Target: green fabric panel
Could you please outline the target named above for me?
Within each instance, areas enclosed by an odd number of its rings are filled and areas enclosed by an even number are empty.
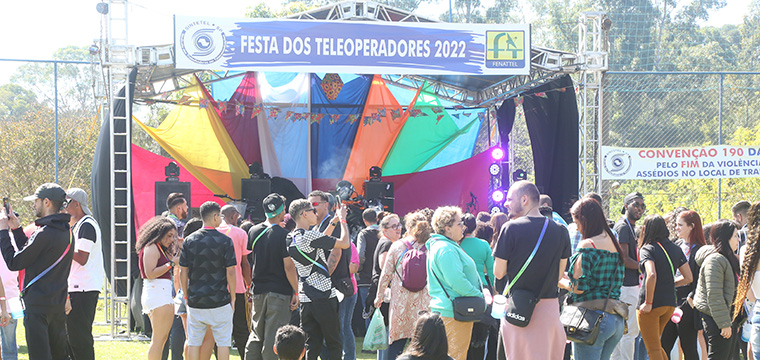
[[[447,145],[460,134],[460,129],[443,108],[437,96],[432,93],[428,85],[423,85],[423,89],[420,93],[410,116],[395,141],[383,165],[383,176],[396,175],[412,173],[418,171]],[[414,111],[420,111],[418,115],[414,117]],[[442,110],[436,114],[434,110]]]

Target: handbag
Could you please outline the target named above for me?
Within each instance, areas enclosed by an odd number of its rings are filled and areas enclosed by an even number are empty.
[[[601,310],[589,309],[585,307],[570,304],[566,304],[562,310],[560,317],[560,321],[564,327],[567,339],[571,341],[588,345],[593,345],[597,340],[600,330],[601,323],[606,313]],[[607,304],[609,300],[613,286],[610,286],[608,293],[604,302],[603,309],[607,309]]]
[[[532,252],[514,279],[511,280],[504,292],[508,299],[505,315],[505,320],[511,324],[520,327],[526,327],[530,322],[535,306],[539,300],[537,296],[529,290],[523,289],[518,289],[511,291],[512,286],[516,283],[528,266],[534,257],[543,239],[549,220],[550,219],[546,218],[539,238]]]
[[[439,283],[446,296],[452,303],[455,321],[468,322],[475,322],[481,320],[486,311],[486,306],[485,299],[481,296],[461,296],[452,299],[449,295],[445,288],[433,269],[430,271]],[[480,283],[480,279],[478,275],[478,280]],[[480,284],[481,290],[482,288],[482,284]]]

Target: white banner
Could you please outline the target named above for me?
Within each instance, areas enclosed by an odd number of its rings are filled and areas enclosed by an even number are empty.
[[[723,145],[715,146],[684,148],[626,148],[602,146],[602,179],[606,180],[621,179],[697,179],[730,178],[760,177],[760,146],[736,146]]]
[[[406,74],[525,75],[530,74],[530,26],[526,24],[471,24],[347,21],[330,21],[275,19],[230,19],[181,16],[175,17],[175,52],[177,68],[192,69],[264,71]]]

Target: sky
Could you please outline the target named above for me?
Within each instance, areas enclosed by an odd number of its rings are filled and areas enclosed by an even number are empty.
[[[0,1],[0,34],[3,34],[3,46],[0,50],[0,59],[23,59],[50,60],[55,50],[69,45],[86,46],[92,44],[94,39],[99,38],[102,31],[100,17],[95,8],[99,0],[38,0],[34,1],[12,0]],[[266,2],[273,8],[278,8],[282,1],[278,0],[257,1],[253,0],[135,0],[129,2],[129,43],[136,46],[144,46],[168,44],[172,43],[173,29],[172,14],[214,17],[243,17],[247,8],[261,2]],[[741,23],[751,0],[727,0],[727,6],[712,14],[708,25],[717,26]],[[417,12],[434,19],[448,7],[448,0],[437,0],[423,5]],[[17,67],[24,63],[0,61],[0,84],[7,83]],[[482,0],[485,6],[491,5],[494,0]]]

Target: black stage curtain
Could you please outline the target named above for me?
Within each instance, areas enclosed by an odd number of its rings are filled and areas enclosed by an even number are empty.
[[[523,105],[525,115],[533,153],[536,184],[542,194],[547,194],[552,198],[555,211],[569,220],[569,208],[578,195],[578,156],[579,150],[578,127],[578,111],[573,82],[568,74],[558,79],[534,89],[525,95]],[[545,93],[546,97],[534,95],[541,92]]]
[[[496,111],[496,118],[498,126],[498,130],[501,147],[506,151],[510,148],[509,135],[512,131],[516,112],[513,98],[508,98],[502,102],[501,106]],[[510,179],[513,169],[509,169],[505,163],[501,176],[502,184],[506,191],[506,185],[510,183]]]
[[[105,271],[110,280],[111,270],[111,231],[110,154],[110,139],[109,134],[110,128],[109,119],[105,119],[101,127],[94,154],[91,177],[91,192],[93,216],[100,225],[103,243],[102,248]],[[135,229],[133,224],[130,248],[132,253],[132,267],[131,272],[133,279],[139,277],[139,273],[137,257],[134,251],[134,244],[136,237]],[[126,105],[124,100],[118,100],[113,103],[115,113],[125,115]],[[138,71],[134,68],[129,76],[129,89],[132,99],[134,94],[134,85]],[[127,293],[123,282],[117,282],[116,288],[119,295],[123,296]],[[124,129],[132,124],[131,118],[124,124],[116,124],[116,129]],[[117,269],[117,275],[124,276],[127,272],[126,265]],[[119,97],[123,97],[126,89],[122,88],[119,92]],[[118,254],[121,259],[126,254]],[[131,205],[134,209],[134,200]],[[130,110],[133,104],[129,104]]]

